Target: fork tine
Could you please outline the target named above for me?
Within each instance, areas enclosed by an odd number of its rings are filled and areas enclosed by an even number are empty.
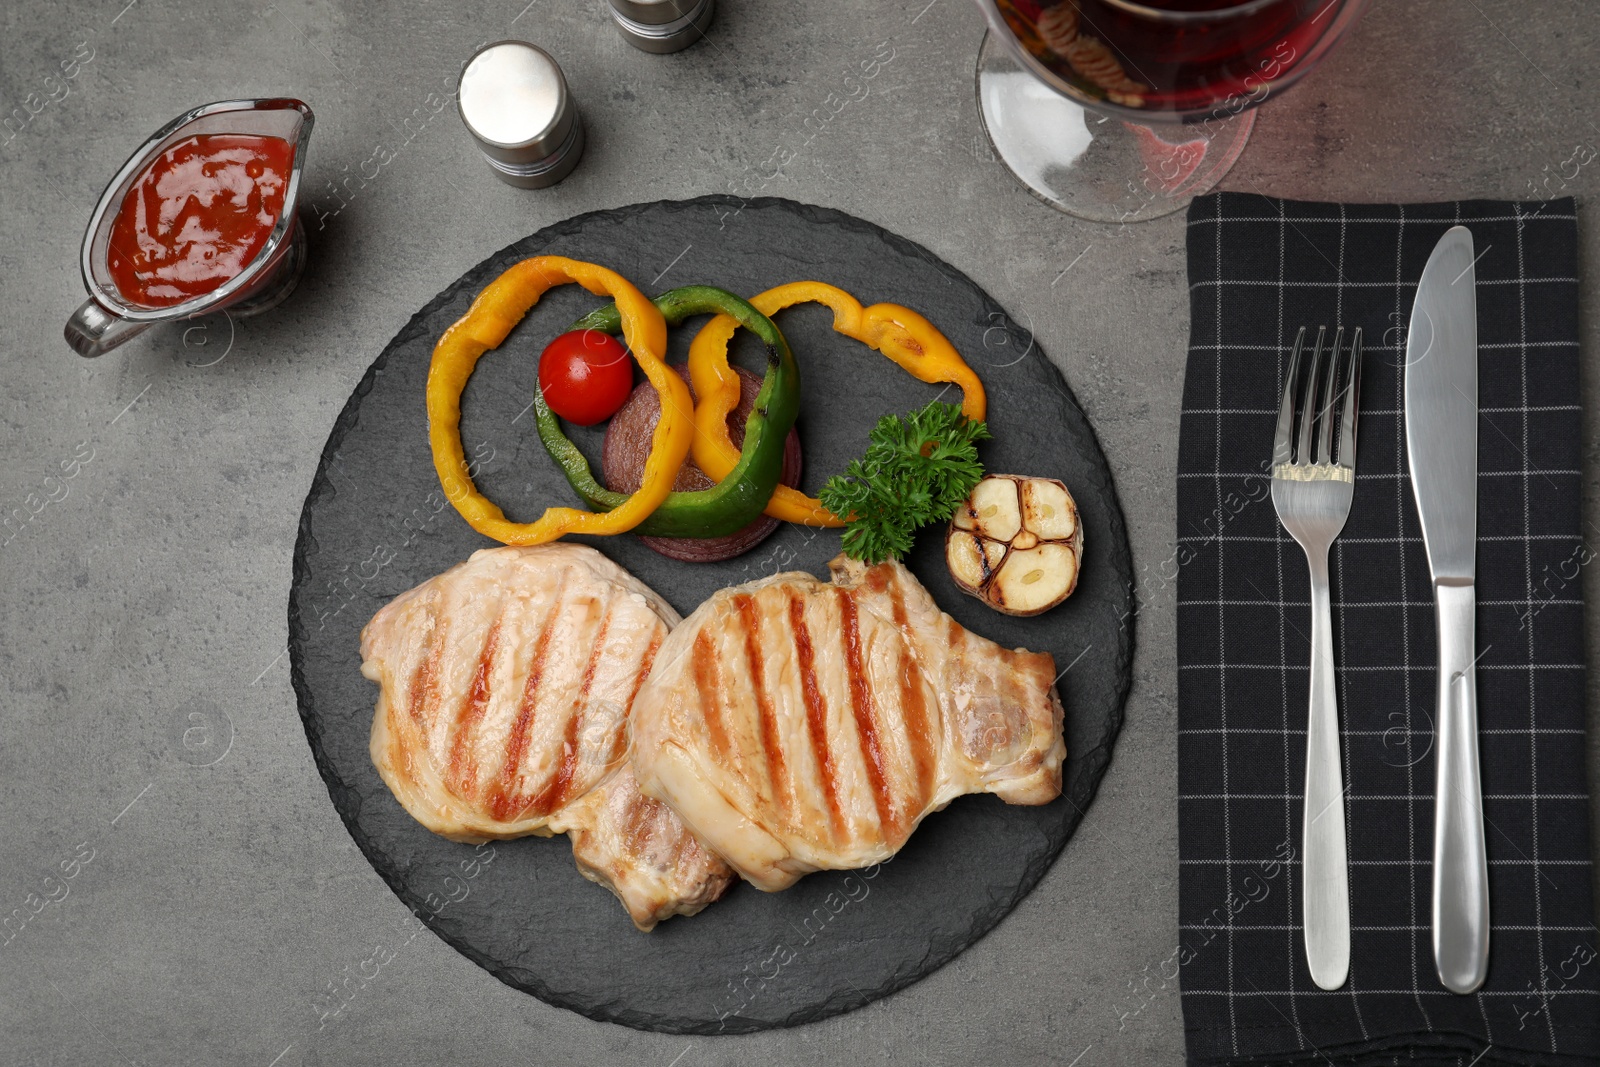
[[[1319,326],[1314,353],[1305,374],[1304,401],[1300,408],[1300,422],[1295,461],[1300,464],[1311,463],[1311,433],[1314,420],[1316,386],[1324,350],[1323,341],[1326,328]]]
[[[1333,460],[1334,413],[1340,397],[1336,389],[1338,379],[1344,329],[1340,326],[1336,331],[1327,360],[1318,419],[1318,440],[1316,462],[1329,465]]]
[[[1354,330],[1351,347],[1350,364],[1344,378],[1341,430],[1337,459],[1339,465],[1354,470],[1356,456],[1356,423],[1360,376],[1360,365],[1362,361],[1362,332],[1359,327]]]
[[[1290,464],[1292,460],[1291,442],[1293,434],[1295,379],[1299,367],[1306,330],[1302,326],[1296,336],[1284,384],[1273,449],[1272,460],[1274,468]]]

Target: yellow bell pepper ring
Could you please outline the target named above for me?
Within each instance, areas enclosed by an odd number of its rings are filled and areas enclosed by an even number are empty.
[[[446,496],[472,528],[507,545],[535,545],[555,540],[569,533],[605,535],[625,532],[644,520],[664,501],[689,450],[693,431],[691,395],[684,380],[665,366],[666,324],[657,307],[621,275],[601,266],[555,255],[525,259],[506,270],[479,294],[465,315],[445,332],[433,351],[426,392],[430,440],[435,468]],[[478,491],[470,475],[460,435],[460,398],[480,356],[499,345],[549,287],[575,282],[594,294],[611,296],[620,312],[623,335],[636,361],[660,396],[661,414],[655,430],[640,489],[614,510],[598,513],[565,507],[551,507],[534,523],[515,523]]]
[[[801,281],[779,286],[751,298],[750,303],[769,318],[783,308],[811,301],[829,307],[834,313],[833,329],[878,351],[923,382],[956,384],[963,391],[962,413],[974,422],[986,418],[986,397],[982,382],[940,330],[919,313],[898,305],[881,303],[864,308],[852,295],[836,287],[816,281]],[[721,480],[731,472],[741,456],[728,434],[726,420],[739,401],[739,379],[729,364],[727,347],[738,325],[731,315],[718,315],[702,328],[691,344],[688,365],[698,404],[694,413],[693,456],[697,464],[713,479]],[[778,485],[765,512],[771,517],[812,526],[837,527],[845,525],[816,499],[787,486]]]

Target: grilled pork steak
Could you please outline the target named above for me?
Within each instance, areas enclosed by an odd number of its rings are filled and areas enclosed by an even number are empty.
[[[869,567],[841,556],[832,562],[833,585],[805,573],[788,573],[720,591],[671,632],[632,708],[633,764],[642,792],[670,804],[695,835],[762,890],[779,891],[813,870],[855,868],[883,861],[900,848],[923,817],[968,792],[991,792],[1014,804],[1046,804],[1059,795],[1065,747],[1051,655],[1011,650],[968,632],[940,610],[926,590],[897,562]]]
[[[402,807],[432,831],[463,842],[570,833],[580,871],[614,891],[641,930],[675,914],[693,914],[718,897],[733,879],[728,867],[691,835],[668,807],[639,793],[627,757],[627,717],[636,695],[678,615],[651,590],[591,547],[559,544],[488,549],[396,598],[376,614],[362,631],[363,674],[381,686],[370,740],[372,759]]]

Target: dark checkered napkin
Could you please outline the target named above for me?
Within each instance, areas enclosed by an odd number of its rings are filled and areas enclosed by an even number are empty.
[[[1177,516],[1180,799],[1180,964],[1190,1063],[1570,1065],[1600,1063],[1600,950],[1593,913],[1584,755],[1585,704],[1581,570],[1600,550],[1582,539],[1576,221],[1574,201],[1372,205],[1300,203],[1229,193],[1196,199],[1188,217],[1188,262],[1193,310],[1180,438]],[[1431,585],[1405,458],[1402,369],[1406,328],[1421,271],[1438,238],[1455,223],[1470,227],[1476,248],[1480,384],[1477,611],[1480,748],[1490,874],[1492,941],[1488,982],[1471,997],[1448,993],[1436,978],[1430,944],[1435,636]],[[1362,327],[1365,339],[1355,503],[1332,555],[1333,620],[1349,839],[1352,954],[1348,985],[1328,993],[1311,983],[1303,948],[1299,854],[1308,703],[1310,608],[1306,558],[1275,517],[1267,465],[1290,347],[1299,326]]]

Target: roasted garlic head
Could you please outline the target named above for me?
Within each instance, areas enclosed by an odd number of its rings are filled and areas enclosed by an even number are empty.
[[[1057,605],[1073,593],[1078,579],[1083,539],[1076,506],[1064,483],[1054,479],[990,473],[982,479],[952,517],[946,539],[946,563],[959,588],[1004,613],[1019,616],[1037,615]]]

